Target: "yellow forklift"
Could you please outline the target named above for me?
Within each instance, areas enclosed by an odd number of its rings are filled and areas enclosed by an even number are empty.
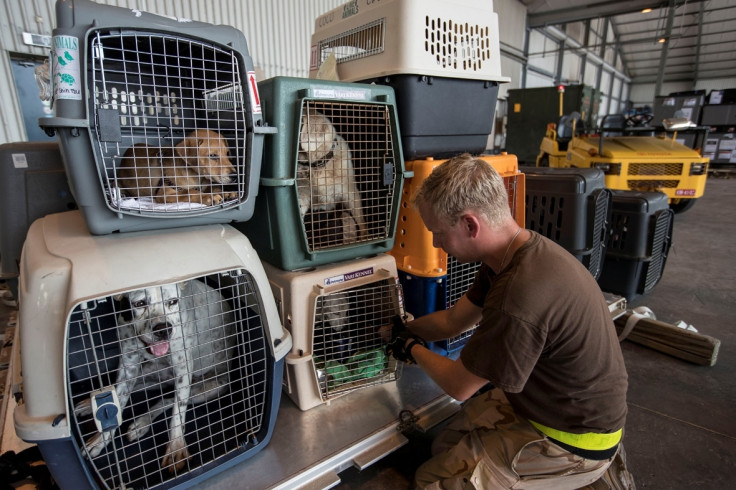
[[[708,171],[709,159],[701,156],[700,152],[676,141],[678,130],[690,129],[695,125],[685,118],[674,118],[662,120],[665,131],[660,135],[648,136],[637,135],[633,129],[642,121],[619,114],[604,116],[597,134],[589,134],[584,130],[580,114],[575,112],[567,115],[562,115],[558,123],[549,123],[536,160],[537,167],[570,168],[600,168],[605,174],[606,188],[622,190],[658,191],[667,195],[670,208],[679,213],[690,209],[698,198],[703,195]],[[647,128],[646,133],[638,130],[638,134],[655,134],[653,128]]]

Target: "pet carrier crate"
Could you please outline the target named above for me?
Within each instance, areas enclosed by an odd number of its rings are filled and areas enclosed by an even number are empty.
[[[257,193],[264,135],[273,131],[262,120],[253,65],[243,33],[231,27],[187,21],[82,0],[58,1],[56,10],[57,26],[53,31],[52,64],[55,117],[41,119],[40,123],[50,133],[56,132],[74,196],[92,234],[134,231],[249,220]]]
[[[596,279],[600,276],[604,260],[608,226],[611,210],[612,192],[605,187],[605,175],[601,169],[520,167],[526,176],[526,204],[525,208],[526,228],[536,231],[559,244],[578,259]]]
[[[674,212],[668,207],[667,196],[659,192],[646,192],[613,190],[610,232],[608,234],[604,265],[598,283],[602,290],[626,297],[630,301],[637,296],[649,293],[661,279],[672,240]]]
[[[89,235],[79,210],[46,216],[33,223],[24,246],[21,265],[19,327],[21,345],[22,397],[14,415],[16,433],[24,440],[37,444],[54,478],[61,488],[149,488],[193,485],[226,468],[241,463],[261,450],[270,441],[280,400],[284,358],[292,346],[290,334],[283,329],[261,262],[245,237],[227,224],[99,236]]]
[[[0,279],[6,281],[14,298],[18,298],[17,284],[19,272],[19,265],[22,247],[28,230],[33,221],[48,214],[76,209],[76,204],[70,191],[57,142],[16,142],[0,145]]]
[[[407,169],[413,173],[413,177],[407,180],[403,193],[396,241],[390,253],[395,258],[404,294],[406,308],[408,312],[417,317],[452,306],[465,292],[472,283],[481,262],[461,263],[441,249],[433,246],[432,234],[426,228],[418,212],[414,210],[411,201],[416,191],[436,167],[446,160],[429,159],[406,161]],[[509,197],[509,204],[512,214],[519,225],[524,228],[525,218],[524,198],[525,192],[525,174],[519,172],[518,162],[514,155],[502,154],[500,155],[483,155],[479,157],[489,163],[504,179]],[[464,341],[470,334],[466,333],[458,338],[433,343],[432,348],[439,353],[451,353],[464,345]]]
[[[316,77],[322,63],[334,56],[338,78],[344,81],[384,84],[393,87],[397,97],[404,155],[408,161],[430,156],[444,157],[463,152],[480,153],[484,151],[492,128],[499,83],[508,82],[509,78],[501,75],[498,19],[491,1],[462,0],[453,2],[451,6],[441,0],[383,0],[358,7],[357,2],[348,2],[316,18],[311,44],[310,77]]]
[[[266,141],[259,194],[253,219],[235,226],[247,235],[263,260],[286,270],[291,270],[385,252],[393,246],[400,197],[405,175],[393,90],[387,87],[276,76],[259,84],[264,115],[272,120],[279,132]]]
[[[401,372],[401,364],[385,354],[385,343],[377,332],[380,327],[391,324],[394,316],[405,316],[395,261],[386,254],[378,254],[372,257],[345,261],[338,264],[324,265],[301,271],[285,271],[267,263],[263,264],[271,285],[285,327],[290,330],[293,341],[292,351],[286,356],[284,390],[299,408],[305,411],[360,389],[397,380]]]

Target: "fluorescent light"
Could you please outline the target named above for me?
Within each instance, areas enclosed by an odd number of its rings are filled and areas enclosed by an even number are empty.
[[[646,8],[641,11],[641,13],[647,14],[645,13],[650,13],[652,12],[652,8]]]

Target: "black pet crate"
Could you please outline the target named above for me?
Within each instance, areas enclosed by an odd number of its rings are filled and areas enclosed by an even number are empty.
[[[55,26],[52,39],[53,116],[39,120],[48,133],[57,133],[72,192],[92,234],[101,234],[249,220],[257,193],[264,134],[271,132],[262,119],[253,64],[243,33],[233,27],[180,20],[83,0],[57,1]]]
[[[605,174],[599,169],[520,167],[526,176],[526,228],[536,231],[559,244],[577,258],[590,272],[597,279],[600,275],[604,260],[606,244],[606,236],[611,209],[611,191],[605,187]]]
[[[674,212],[668,207],[667,197],[664,193],[613,190],[611,221],[608,237],[603,271],[598,279],[598,283],[602,290],[626,297],[630,301],[637,296],[649,293],[661,279],[672,240]]]
[[[76,205],[69,186],[57,142],[17,142],[0,145],[0,278],[8,283],[11,292],[17,300],[18,294],[17,286],[21,253],[28,229],[34,221],[48,214],[76,209]]]

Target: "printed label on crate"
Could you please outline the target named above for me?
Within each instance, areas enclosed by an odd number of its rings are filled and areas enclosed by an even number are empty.
[[[257,85],[256,77],[254,71],[249,71],[247,74],[248,80],[248,84],[251,102],[252,114],[261,114],[261,105]]]
[[[315,98],[343,99],[362,100],[368,100],[368,90],[346,89],[321,89],[317,88],[312,91]]]
[[[27,160],[25,154],[21,153],[13,153],[12,155],[13,165],[14,163],[14,168],[18,169],[21,168],[28,168],[28,165]]]
[[[77,37],[65,35],[53,36],[52,68],[53,75],[54,99],[59,99],[82,100],[79,56],[80,58],[79,41]]]
[[[374,271],[373,267],[370,267],[356,271],[331,277],[330,278],[326,278],[324,282],[326,286],[337,284],[364,277],[368,276],[373,275]]]

